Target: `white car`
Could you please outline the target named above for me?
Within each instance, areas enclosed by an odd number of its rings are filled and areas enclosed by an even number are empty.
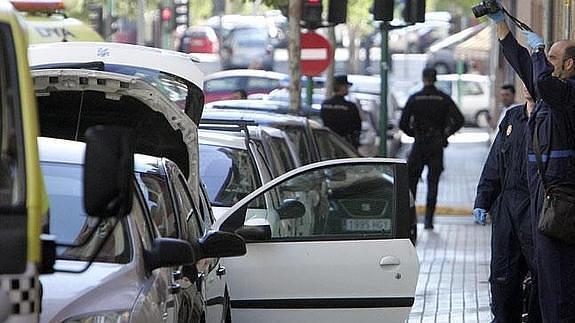
[[[231,302],[234,322],[368,322],[404,322],[407,318],[414,300],[419,268],[417,253],[409,238],[410,223],[406,165],[404,161],[374,158],[357,158],[325,161],[297,168],[263,185],[236,204],[214,224],[213,229],[234,232],[249,238],[246,257],[228,259],[225,264],[234,271],[227,277],[233,293]],[[283,192],[307,192],[325,181],[331,188],[328,196],[331,208],[323,213],[312,210],[314,217],[324,225],[323,230],[315,230],[304,236],[283,236],[266,217],[279,211],[293,218],[308,212],[304,205],[288,201],[273,209],[264,210],[257,220],[245,214],[262,195],[274,191],[279,193],[282,202]]]
[[[477,125],[481,127],[488,127],[488,123],[491,100],[491,81],[488,75],[466,74],[459,75],[457,74],[439,74],[437,77],[436,87],[452,97],[453,101],[457,104],[467,123]],[[408,91],[409,96],[422,89],[423,85],[419,82]],[[402,107],[406,104],[403,101]],[[404,100],[407,100],[407,95]]]

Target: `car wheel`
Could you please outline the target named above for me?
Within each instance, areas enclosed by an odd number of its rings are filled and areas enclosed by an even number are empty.
[[[490,116],[488,112],[489,111],[480,111],[476,116],[476,124],[477,126],[482,128],[486,128],[490,126]]]

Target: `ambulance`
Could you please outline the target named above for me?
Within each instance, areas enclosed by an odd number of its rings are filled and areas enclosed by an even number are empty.
[[[60,0],[12,0],[11,2],[15,9],[23,15],[27,25],[29,41],[30,44],[59,42],[88,41],[105,41],[100,35],[88,25],[77,19],[68,17],[65,12],[65,4]]]
[[[37,144],[36,140],[39,131],[36,100],[30,75],[27,57],[27,39],[23,26],[23,21],[7,0],[0,0],[0,185],[0,322],[37,322],[40,304],[40,290],[38,277],[41,266],[41,244],[40,239],[42,223],[49,208],[40,169]]]

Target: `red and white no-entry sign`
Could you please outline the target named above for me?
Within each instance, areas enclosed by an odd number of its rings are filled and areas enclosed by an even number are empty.
[[[314,32],[301,33],[301,53],[300,70],[302,75],[309,76],[317,76],[324,72],[331,63],[332,57],[333,49],[328,40]]]

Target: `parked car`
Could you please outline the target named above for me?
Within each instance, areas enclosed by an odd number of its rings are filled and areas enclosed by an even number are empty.
[[[221,64],[223,69],[246,68],[251,68],[269,70],[273,70],[274,64],[274,50],[271,39],[269,35],[268,30],[265,26],[258,26],[248,25],[246,26],[237,26],[229,32],[228,36],[224,40],[222,46]]]
[[[204,304],[201,299],[186,303],[175,273],[181,265],[193,266],[203,258],[236,255],[241,255],[245,245],[240,237],[219,232],[191,235],[184,241],[182,231],[186,224],[178,221],[179,216],[186,217],[178,210],[172,210],[172,214],[162,211],[171,208],[172,198],[157,191],[152,192],[149,186],[142,183],[136,184],[136,179],[146,181],[158,175],[159,158],[136,154],[132,191],[133,201],[128,216],[119,219],[111,218],[98,219],[86,215],[82,203],[82,178],[85,143],[49,138],[39,138],[39,145],[41,162],[51,207],[49,222],[50,233],[58,236],[60,246],[57,250],[56,270],[63,272],[40,277],[43,288],[41,322],[117,320],[118,321],[136,321],[201,322],[201,316],[191,317],[180,314],[196,312],[205,314]],[[92,263],[87,271],[80,271],[87,263]],[[93,260],[90,254],[96,254]]]
[[[380,322],[383,316],[386,322],[402,322],[406,320],[413,305],[419,270],[417,254],[414,246],[409,239],[409,194],[405,161],[392,161],[388,159],[358,158],[360,159],[331,160],[300,167],[265,184],[236,204],[214,224],[214,228],[239,233],[248,239],[246,257],[228,259],[226,265],[234,271],[228,278],[232,293],[232,311],[235,322],[303,322],[312,317],[319,322]],[[288,217],[297,218],[310,211],[316,221],[309,224],[330,223],[321,230],[308,230],[309,234],[297,236],[284,236],[269,219],[278,209]],[[309,192],[327,182],[333,189],[328,195],[332,208],[310,210],[286,196],[284,192],[299,193]],[[266,208],[256,215],[245,211],[253,207],[256,200],[273,191],[279,192],[280,208]],[[334,218],[341,207],[348,211],[349,216]]]
[[[181,52],[190,53],[218,53],[219,49],[219,41],[215,32],[212,27],[206,26],[192,26],[187,29],[184,33],[179,41],[179,46],[178,50]]]
[[[450,95],[464,116],[466,124],[475,125],[481,127],[489,127],[491,95],[491,81],[488,75],[466,74],[459,75],[457,74],[441,74],[437,76],[436,87]],[[419,82],[409,90],[409,94],[413,94],[422,88],[423,84]]]
[[[39,108],[40,131],[43,136],[82,141],[84,129],[96,124],[117,125],[132,129],[136,135],[136,152],[154,156],[166,157],[176,163],[186,177],[193,194],[194,201],[198,206],[200,185],[198,174],[197,128],[203,109],[203,74],[188,55],[176,52],[126,44],[77,42],[73,43],[59,43],[30,46],[29,57]]]
[[[249,95],[260,93],[267,94],[273,90],[287,85],[286,80],[287,74],[269,71],[249,69],[239,69],[237,70],[230,70],[217,72],[207,75],[204,80],[204,87],[205,103],[216,101],[230,99],[233,93],[238,90],[244,90]]]

